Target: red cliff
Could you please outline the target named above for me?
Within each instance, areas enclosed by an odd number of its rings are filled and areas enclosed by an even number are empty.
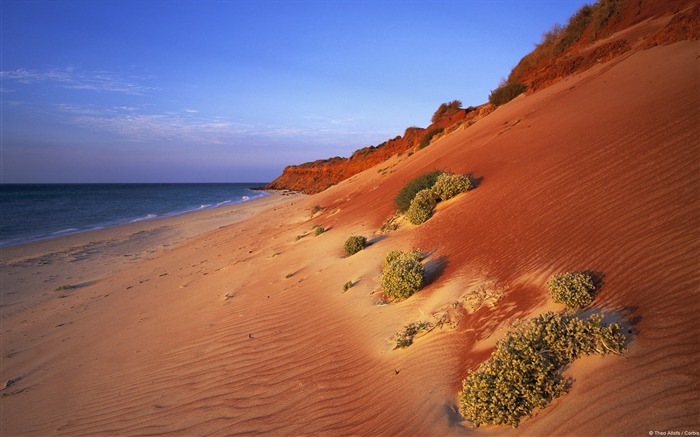
[[[406,129],[403,136],[398,136],[376,146],[365,147],[354,152],[349,158],[337,157],[289,166],[284,169],[283,174],[261,189],[279,190],[285,189],[303,192],[309,194],[318,193],[337,183],[388,159],[398,154],[411,151],[420,146],[426,135],[435,130],[448,128],[476,116],[478,111],[473,107],[464,109],[454,107],[445,109],[446,105],[442,105],[433,118],[434,122],[427,128],[411,127]]]
[[[517,64],[508,77],[507,84],[523,83],[529,93],[545,88],[570,75],[582,72],[596,65],[635,51],[657,45],[666,45],[678,41],[700,39],[700,3],[694,0],[600,0],[594,4],[583,6],[569,21],[566,26],[555,25],[550,31],[544,33],[541,43]],[[387,141],[377,146],[371,146],[358,150],[349,158],[336,157],[287,167],[279,177],[261,189],[287,189],[312,194],[320,192],[395,155],[408,152],[426,146],[439,129],[452,130],[461,124],[487,115],[492,108],[487,105],[462,109],[458,100],[440,106],[433,117],[431,125],[426,128],[409,127],[403,135]]]

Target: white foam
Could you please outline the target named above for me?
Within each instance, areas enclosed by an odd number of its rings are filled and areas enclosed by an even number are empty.
[[[72,233],[79,231],[79,229],[75,228],[67,228],[69,229],[65,229],[53,232],[49,235],[59,235],[63,234]]]
[[[155,214],[147,214],[146,216],[139,218],[134,219],[129,222],[131,223],[138,222],[146,220],[149,220],[157,217],[157,215]]]

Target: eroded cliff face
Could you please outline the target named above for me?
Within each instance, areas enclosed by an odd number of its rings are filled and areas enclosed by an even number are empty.
[[[478,116],[477,108],[471,107],[449,112],[426,128],[412,127],[407,128],[403,136],[398,136],[381,144],[360,149],[356,151],[348,158],[337,157],[319,160],[298,165],[292,165],[285,168],[282,175],[269,184],[260,188],[272,190],[292,190],[312,194],[320,192],[354,175],[401,153],[408,153],[419,147],[421,142],[425,135],[435,129],[448,129]]]
[[[583,13],[585,6],[570,21],[588,21],[580,35],[574,42],[561,52],[557,52],[557,46],[566,35],[569,28],[553,29],[543,35],[543,41],[529,54],[525,56],[513,70],[508,79],[509,83],[524,83],[530,93],[547,87],[570,75],[582,72],[597,64],[606,62],[637,49],[644,49],[659,45],[665,45],[680,41],[700,39],[700,4],[693,0],[602,0],[589,7],[588,14]]]
[[[560,52],[556,50],[556,44],[567,34],[564,27],[545,33],[550,35],[549,46],[543,41],[514,68],[507,81],[526,84],[528,94],[547,87],[568,76],[582,72],[598,64],[606,62],[636,50],[642,50],[658,45],[666,45],[679,41],[700,39],[700,4],[695,0],[601,0],[592,6],[584,6],[572,19],[586,15],[586,8],[590,8],[585,26],[577,39]],[[427,134],[436,129],[443,128],[444,132],[433,137],[433,141],[466,123],[470,123],[487,115],[495,109],[492,105],[487,104],[477,107],[443,110],[445,105],[441,105],[434,117],[433,123],[426,128],[409,127],[404,134],[379,145],[359,149],[349,158],[337,157],[286,167],[282,175],[261,189],[276,190],[286,189],[312,194],[320,192],[358,173],[374,166],[398,154],[409,153],[421,147],[421,142]]]

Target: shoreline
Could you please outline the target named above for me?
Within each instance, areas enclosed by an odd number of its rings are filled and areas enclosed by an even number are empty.
[[[19,311],[35,306],[51,296],[57,289],[78,289],[99,280],[103,277],[141,260],[150,259],[202,235],[240,222],[289,200],[303,195],[293,192],[269,190],[266,195],[244,202],[132,222],[104,228],[80,232],[0,247],[0,281],[2,285],[0,292],[0,317],[4,318]],[[57,265],[64,267],[55,272]]]
[[[237,200],[229,200],[219,203],[203,204],[198,207],[192,207],[184,209],[178,209],[167,212],[155,213],[150,212],[145,215],[134,215],[130,217],[112,218],[89,224],[66,224],[67,228],[39,231],[29,236],[11,236],[0,242],[0,249],[11,247],[78,234],[108,229],[140,222],[175,217],[191,213],[244,204],[270,195],[273,190],[261,190],[249,188],[256,193]],[[133,185],[161,185],[159,184],[75,184],[79,185],[101,185],[110,186]],[[30,184],[13,184],[17,185],[32,185]],[[54,184],[58,185],[72,185],[70,184]]]

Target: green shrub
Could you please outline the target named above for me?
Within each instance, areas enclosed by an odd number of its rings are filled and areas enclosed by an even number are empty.
[[[436,111],[432,117],[431,122],[435,123],[441,120],[443,117],[450,116],[461,110],[462,102],[458,100],[454,100],[448,103],[442,103]]]
[[[444,173],[444,174],[439,175],[435,184],[432,188],[432,191],[439,200],[444,201],[449,199],[463,192],[465,192],[472,188],[471,182],[468,176],[464,175],[457,175]]]
[[[575,14],[571,16],[566,26],[556,25],[549,31],[544,34],[542,40],[532,52],[523,57],[509,75],[508,82],[513,83],[517,82],[537,71],[551,67],[559,57],[582,39],[583,35],[587,33],[588,40],[583,42],[591,43],[598,39],[602,30],[610,23],[619,22],[624,9],[622,0],[599,0],[591,5],[583,5]]]
[[[437,203],[437,200],[435,195],[431,189],[424,189],[417,193],[411,203],[406,215],[410,223],[417,225],[423,223],[428,220],[431,216],[434,208]]]
[[[489,98],[489,102],[497,106],[502,105],[510,101],[525,91],[527,87],[523,84],[519,83],[506,83],[491,91]]]
[[[353,282],[351,281],[347,281],[343,286],[343,292],[345,292],[353,286]]]
[[[346,253],[350,256],[364,249],[366,245],[367,241],[366,237],[362,236],[350,236],[346,241],[344,245],[344,249]]]
[[[315,235],[317,236],[325,232],[325,228],[321,227],[322,226],[319,226],[315,227]]]
[[[411,252],[407,252],[398,250],[393,250],[388,252],[383,263],[383,270],[387,270],[392,262],[405,258],[410,258],[418,262],[420,262],[423,258],[423,253],[419,250],[415,250]]]
[[[71,290],[77,288],[75,285],[71,285],[69,284],[67,285],[62,285],[56,288],[55,291],[62,291]]]
[[[459,392],[461,414],[473,422],[475,426],[485,425],[505,425],[516,427],[524,416],[532,416],[534,410],[543,408],[567,390],[572,380],[565,381],[561,376],[562,368],[578,358],[595,352],[604,355],[608,353],[618,354],[625,351],[625,336],[621,333],[619,324],[603,325],[601,315],[592,315],[586,321],[572,315],[565,315],[549,312],[531,320],[514,325],[503,340],[499,341],[489,360],[481,364],[476,371],[471,371],[463,383],[463,389]]]
[[[384,263],[381,284],[384,293],[388,296],[396,299],[409,297],[421,288],[423,284],[425,268],[420,261],[420,256],[418,252],[412,252],[392,251],[387,254]]]
[[[436,128],[432,129],[425,134],[422,138],[419,144],[419,149],[422,149],[428,146],[432,140],[433,137],[438,134],[442,133],[445,129],[440,127],[441,128]]]
[[[399,212],[406,212],[409,208],[413,199],[418,192],[422,190],[431,188],[436,182],[439,175],[443,173],[442,171],[436,170],[435,171],[421,175],[408,182],[401,190],[394,199],[397,208]]]
[[[386,266],[395,260],[399,259],[403,257],[409,257],[417,261],[417,262],[421,262],[427,256],[424,252],[419,249],[415,249],[415,250],[407,252],[407,251],[394,250],[387,253],[383,265]]]
[[[577,272],[573,273],[569,272],[552,276],[546,284],[550,294],[555,302],[564,304],[568,309],[574,309],[585,306],[591,303],[593,299],[593,295],[596,287],[591,276],[582,272]]]
[[[555,54],[557,57],[578,41],[591,21],[593,9],[590,5],[584,5],[570,18],[566,26],[560,36],[555,47]]]
[[[464,303],[474,312],[478,310],[485,305],[489,306],[490,308],[494,308],[499,301],[505,297],[504,291],[494,285],[488,284],[483,284],[470,290],[464,294]]]
[[[428,331],[433,327],[432,323],[425,321],[407,324],[402,330],[397,333],[395,337],[396,345],[395,349],[400,348],[405,348],[409,346],[413,343],[414,337],[420,333]]]
[[[591,42],[599,36],[600,32],[608,23],[617,21],[621,18],[622,6],[622,0],[599,0],[593,7],[593,11],[591,19],[592,34]]]
[[[398,229],[400,225],[399,221],[400,219],[400,213],[396,213],[387,219],[382,225],[379,230],[379,233],[384,234]]]

